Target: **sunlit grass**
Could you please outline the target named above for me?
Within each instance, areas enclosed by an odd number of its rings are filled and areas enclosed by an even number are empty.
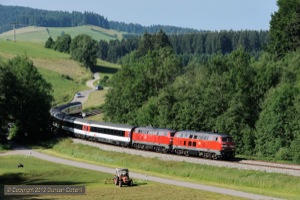
[[[16,29],[16,41],[20,41],[33,42],[37,43],[44,44],[49,37],[51,36],[53,40],[56,40],[58,36],[60,36],[63,34],[69,34],[73,38],[80,34],[86,34],[90,36],[97,41],[104,40],[108,41],[114,39],[123,39],[123,33],[118,31],[103,28],[91,25],[83,25],[85,26],[67,27],[38,27],[32,26],[20,28]],[[10,41],[14,41],[14,31],[13,30],[0,34],[0,39]]]
[[[18,55],[26,55],[33,63],[38,69],[47,82],[51,83],[53,89],[53,93],[55,101],[54,104],[60,104],[65,103],[71,101],[73,97],[76,92],[89,89],[85,84],[86,81],[92,78],[92,74],[91,71],[84,67],[79,63],[70,59],[70,55],[68,54],[62,53],[49,49],[44,48],[43,45],[38,44],[30,42],[23,42],[1,41],[0,39],[0,56],[5,60],[10,59]]]
[[[84,103],[83,104],[83,109],[86,110],[88,109],[89,110],[93,108],[99,108],[102,104],[103,106],[103,104],[105,100],[105,95],[106,95],[108,90],[106,89],[103,90],[95,91],[91,93],[90,94],[88,100]]]
[[[135,186],[131,187],[124,186],[122,189],[114,185],[112,181],[113,174],[102,173],[95,171],[87,170],[40,160],[30,156],[1,156],[0,169],[0,199],[76,199],[99,199],[103,200],[120,199],[136,200],[165,199],[198,199],[199,197],[202,199],[223,199],[227,200],[232,199],[241,199],[234,197],[197,190],[173,186],[169,186],[144,180],[134,179]],[[58,185],[85,186],[87,192],[83,195],[51,195],[17,196],[4,196],[4,185]],[[24,166],[23,168],[17,168],[16,165],[21,162]]]
[[[246,170],[241,170],[211,166],[182,162],[168,161],[164,161],[154,158],[145,158],[141,156],[131,155],[123,153],[107,152],[94,147],[78,144],[72,144],[71,140],[67,139],[55,144],[52,150],[47,150],[48,153],[53,151],[57,155],[61,154],[71,159],[87,160],[96,163],[113,167],[125,167],[135,171],[149,174],[158,175],[164,177],[175,178],[198,183],[228,188],[253,193],[289,199],[297,199],[300,195],[300,178],[282,174],[270,173],[266,173],[258,171]]]

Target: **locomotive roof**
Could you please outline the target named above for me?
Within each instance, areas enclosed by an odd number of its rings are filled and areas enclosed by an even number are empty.
[[[142,133],[149,134],[153,134],[164,135],[168,133],[169,132],[176,132],[176,130],[165,128],[157,128],[148,126],[146,127],[137,127],[135,130],[135,132],[137,132],[141,131]]]
[[[220,133],[211,132],[197,131],[186,130],[184,131],[179,131],[175,133],[174,137],[179,137],[179,134],[197,135],[215,136],[216,137],[226,137],[230,136],[228,134]]]
[[[159,128],[148,126],[144,127],[138,127],[135,129],[139,130],[144,129],[142,130],[156,131],[168,131],[172,132],[173,130],[173,132],[177,130],[166,128]]]

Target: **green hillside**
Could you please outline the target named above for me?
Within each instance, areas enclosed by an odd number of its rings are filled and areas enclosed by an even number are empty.
[[[70,59],[68,54],[61,53],[53,50],[44,48],[43,44],[39,43],[27,42],[22,42],[18,41],[16,42],[1,40],[0,38],[0,59],[4,59],[4,60],[12,58],[18,55],[26,55],[29,59],[33,61],[34,65],[38,68],[40,72],[47,81],[52,84],[53,88],[53,92],[55,100],[54,104],[59,104],[70,101],[73,97],[76,92],[82,90],[87,89],[84,82],[92,77],[91,72],[84,67],[83,67],[77,62]]]
[[[85,34],[89,35],[98,41],[101,40],[109,40],[119,38],[117,39],[122,39],[122,33],[117,31],[105,29],[100,27],[89,25],[84,25],[86,26],[68,27],[40,27],[32,26],[21,28],[15,30],[16,36],[16,40],[19,41],[28,41],[32,42],[43,43],[51,36],[54,40],[63,33],[71,35],[72,38],[80,34]],[[0,34],[0,39],[9,40],[14,40],[14,32],[13,30]]]

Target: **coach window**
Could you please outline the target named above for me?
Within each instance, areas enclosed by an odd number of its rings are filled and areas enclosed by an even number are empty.
[[[193,137],[193,135],[190,135],[189,138],[192,139]]]
[[[193,142],[193,146],[195,147],[196,146],[196,142]]]
[[[186,145],[186,141],[184,141],[184,145]]]
[[[195,134],[193,139],[197,139],[197,134],[196,136]]]
[[[192,142],[190,140],[188,143],[188,146],[192,146]]]

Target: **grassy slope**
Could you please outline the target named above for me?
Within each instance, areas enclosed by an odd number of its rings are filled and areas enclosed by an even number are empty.
[[[34,65],[38,68],[40,72],[46,80],[52,84],[54,90],[55,104],[59,104],[70,101],[73,97],[76,92],[78,91],[87,89],[84,82],[92,77],[91,72],[87,70],[78,63],[70,59],[68,54],[65,54],[54,51],[53,50],[44,48],[42,44],[29,42],[16,42],[0,40],[0,57],[4,59],[10,59],[18,55],[26,55],[29,59],[33,61]]]
[[[1,156],[0,169],[0,199],[73,199],[99,199],[103,200],[120,199],[136,200],[145,199],[180,199],[223,199],[227,200],[232,199],[239,199],[239,198],[207,192],[173,186],[167,186],[161,184],[140,180],[134,180],[135,186],[131,187],[125,186],[121,189],[113,184],[112,181],[113,175],[104,173],[81,169],[40,160],[33,157],[17,156]],[[86,190],[85,195],[56,195],[14,196],[4,196],[4,185],[62,185],[85,186]],[[17,168],[16,165],[21,162],[24,164],[24,168]]]
[[[100,27],[89,25],[85,25],[87,26],[67,27],[57,27],[59,28],[51,27],[47,28],[43,27],[36,27],[32,26],[18,29],[16,29],[16,40],[19,41],[27,41],[39,43],[45,43],[45,42],[49,37],[50,35],[55,41],[62,33],[69,34],[70,34],[73,39],[76,35],[82,34],[86,34],[92,36],[96,41],[103,40],[120,39],[122,39],[122,33],[117,31],[104,29]],[[11,31],[0,34],[0,39],[9,40],[13,41],[14,39],[14,31]]]

